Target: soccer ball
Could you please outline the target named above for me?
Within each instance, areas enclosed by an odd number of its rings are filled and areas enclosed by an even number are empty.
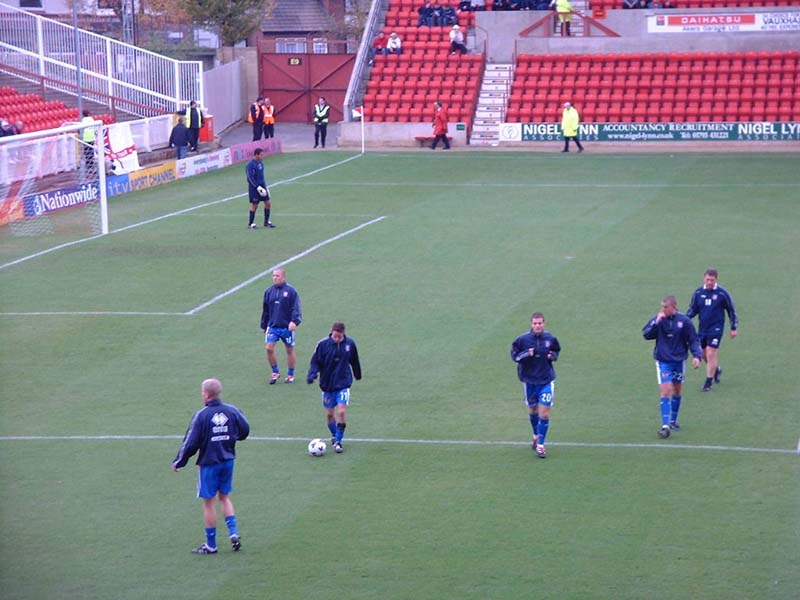
[[[314,439],[309,442],[308,447],[308,452],[310,456],[317,457],[321,457],[325,455],[327,449],[327,445],[325,441],[321,439]]]

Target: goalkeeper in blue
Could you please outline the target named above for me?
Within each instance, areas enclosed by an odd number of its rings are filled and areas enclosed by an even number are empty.
[[[541,312],[534,312],[531,317],[531,331],[517,337],[512,344],[510,353],[513,361],[517,363],[517,372],[519,380],[523,383],[524,399],[529,411],[529,418],[532,430],[532,447],[539,458],[545,459],[547,455],[545,443],[550,421],[550,411],[554,401],[556,373],[553,364],[558,358],[561,348],[558,339],[545,329],[545,318]]]
[[[264,201],[264,228],[273,228],[276,226],[270,221],[271,203],[270,192],[265,180],[264,166],[262,161],[263,153],[262,149],[258,148],[254,151],[253,158],[246,164],[246,176],[248,184],[248,200],[250,205],[248,229],[256,229],[255,216],[260,202]]]
[[[234,552],[241,549],[241,539],[238,531],[234,507],[231,498],[236,443],[249,437],[250,427],[248,421],[237,407],[221,402],[222,385],[219,380],[213,378],[202,381],[201,394],[205,406],[193,416],[180,448],[172,463],[172,469],[176,472],[187,464],[190,458],[197,452],[198,477],[197,482],[197,496],[202,499],[206,541],[191,551],[195,554],[217,554],[216,528],[217,522],[215,500],[219,502],[228,529],[229,539]]]
[[[362,374],[357,347],[354,339],[346,336],[344,322],[333,322],[329,336],[318,342],[311,358],[306,380],[308,384],[313,384],[318,375],[320,379],[319,386],[322,391],[322,405],[326,412],[327,425],[332,436],[331,443],[336,453],[342,453],[344,449],[342,443],[346,427],[346,418],[350,397],[350,387],[354,379],[361,380]]]
[[[691,318],[698,315],[698,333],[703,354],[703,358],[706,363],[706,377],[702,392],[711,392],[713,382],[719,383],[722,371],[719,365],[718,352],[724,333],[726,311],[730,322],[730,336],[733,340],[737,335],[738,319],[733,300],[729,293],[717,283],[718,273],[716,269],[710,268],[704,272],[704,284],[694,292],[686,316]]]
[[[677,299],[672,295],[662,298],[660,311],[645,324],[642,331],[645,340],[655,340],[654,350],[660,394],[660,409],[662,425],[658,433],[661,438],[669,438],[671,430],[679,430],[678,416],[682,398],[682,384],[684,380],[684,368],[689,352],[693,355],[693,366],[698,369],[702,354],[700,344],[692,320],[677,311]]]

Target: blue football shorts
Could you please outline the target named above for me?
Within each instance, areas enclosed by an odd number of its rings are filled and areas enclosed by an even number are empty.
[[[270,200],[269,192],[264,198],[260,196],[257,191],[255,187],[249,187],[249,198],[248,202],[251,204],[257,204],[263,201],[265,202]]]
[[[535,384],[523,383],[524,393],[524,398],[525,402],[528,407],[533,407],[539,404],[546,406],[552,406],[554,402],[555,381],[552,381],[546,384]]]
[[[294,347],[296,343],[295,332],[291,331],[287,328],[279,328],[269,327],[265,333],[265,343],[277,343],[280,339],[288,347]]]
[[[714,348],[719,348],[720,346],[724,331],[720,330],[721,331],[714,332],[710,334],[702,334],[699,336],[701,348],[711,347]]]
[[[675,362],[671,361],[656,361],[658,380],[658,384],[671,383],[683,383],[684,379],[684,373],[685,365],[684,361],[679,361]]]
[[[225,495],[231,494],[234,468],[234,460],[232,459],[223,463],[209,466],[200,466],[198,470],[197,497],[205,499],[210,499],[215,497],[218,492]]]
[[[349,387],[332,392],[322,392],[321,397],[323,407],[329,409],[334,407],[337,405],[349,405],[350,393]]]

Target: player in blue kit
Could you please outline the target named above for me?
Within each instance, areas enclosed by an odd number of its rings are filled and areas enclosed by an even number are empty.
[[[726,311],[730,322],[730,336],[733,340],[737,335],[738,319],[733,300],[729,293],[717,283],[718,273],[717,269],[709,268],[704,272],[704,284],[694,292],[686,316],[691,318],[698,315],[698,332],[706,366],[706,378],[702,390],[706,392],[711,391],[713,382],[719,383],[723,371],[719,365],[718,352],[724,333]]]
[[[265,335],[265,340],[268,362],[271,368],[270,385],[274,384],[280,379],[280,371],[275,352],[275,345],[279,340],[283,341],[287,354],[288,371],[285,383],[294,383],[296,359],[295,347],[296,343],[295,332],[301,322],[302,316],[301,302],[297,290],[286,282],[286,273],[283,268],[279,267],[272,271],[273,285],[265,291],[263,299],[261,321],[261,328]]]
[[[248,184],[248,200],[250,205],[248,229],[256,229],[255,218],[259,202],[264,201],[264,228],[273,228],[276,226],[270,221],[271,203],[270,192],[265,180],[265,174],[262,160],[263,154],[262,149],[258,148],[254,151],[253,158],[246,164],[246,176]]]
[[[201,393],[205,407],[193,416],[180,448],[172,463],[172,469],[176,472],[185,465],[194,454],[199,452],[196,463],[199,467],[197,496],[203,500],[203,508],[206,542],[191,551],[195,554],[217,554],[216,531],[217,518],[214,500],[218,500],[228,528],[230,544],[235,552],[241,548],[241,539],[238,531],[234,507],[231,498],[236,443],[249,437],[250,427],[248,421],[237,407],[221,402],[222,385],[219,380],[213,378],[202,381]]]
[[[556,373],[553,364],[558,358],[561,349],[558,339],[545,329],[545,318],[541,312],[534,312],[531,317],[531,331],[517,337],[512,344],[510,353],[513,361],[517,363],[518,378],[523,384],[525,401],[529,411],[529,418],[532,429],[532,446],[538,457],[543,459],[547,456],[545,442],[549,427],[550,411],[554,401]]]
[[[355,340],[345,335],[345,324],[341,322],[333,322],[329,336],[318,342],[311,359],[306,379],[308,384],[312,384],[319,374],[320,380],[319,386],[322,391],[322,405],[326,412],[327,424],[332,436],[332,445],[336,453],[343,453],[342,441],[346,427],[346,413],[350,397],[350,388],[354,378],[360,380],[362,375],[357,346]]]
[[[690,350],[692,354],[694,369],[699,367],[702,353],[699,341],[692,321],[685,315],[677,312],[677,299],[673,296],[667,296],[661,300],[661,309],[657,315],[651,318],[643,328],[643,337],[648,340],[655,340],[654,355],[656,363],[660,395],[660,408],[662,425],[658,433],[661,438],[670,437],[670,430],[679,430],[678,416],[682,398],[682,385],[684,378],[684,364]]]

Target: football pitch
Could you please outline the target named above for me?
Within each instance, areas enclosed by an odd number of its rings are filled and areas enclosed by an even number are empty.
[[[278,155],[264,160],[277,229],[248,231],[244,164],[109,200],[111,234],[49,251],[62,239],[0,235],[0,377],[3,393],[0,433],[0,586],[3,598],[12,599],[607,599],[796,599],[800,593],[800,376],[797,364],[800,329],[800,175],[797,154],[690,154],[368,153],[333,152]],[[652,346],[640,333],[666,294],[675,294],[683,312],[707,267],[716,267],[738,306],[739,336],[721,343],[722,383],[701,394],[704,371],[688,369],[679,432],[662,441]],[[205,539],[193,461],[177,475],[169,468],[191,415],[201,407],[200,382],[210,376],[223,381],[223,399],[242,408],[252,426],[251,438],[238,445],[233,497],[244,547],[236,554],[227,546],[224,521],[219,521],[220,554],[209,557],[189,553]],[[317,387],[304,382],[310,354],[337,319],[357,341],[365,378],[353,385],[344,454],[312,458],[305,453],[308,439],[329,437]],[[542,311],[562,346],[546,461],[536,458],[509,344],[529,326],[532,311]],[[304,319],[298,330],[298,383],[269,386],[260,317],[262,294],[278,264],[302,296]],[[277,350],[285,374],[285,351]]]

